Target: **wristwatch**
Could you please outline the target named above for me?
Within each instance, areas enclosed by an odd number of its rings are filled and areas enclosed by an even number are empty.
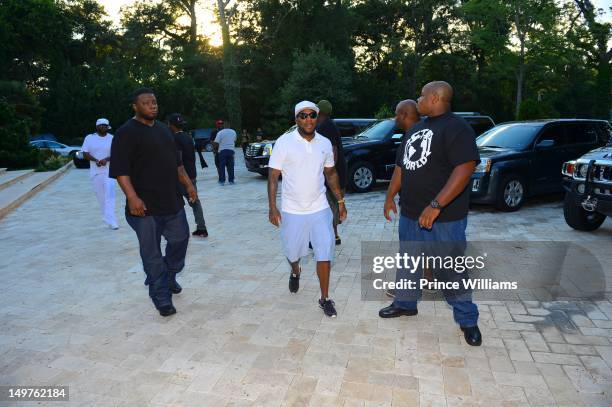
[[[439,202],[435,199],[430,202],[430,205],[432,208],[441,210],[442,208],[442,207]]]

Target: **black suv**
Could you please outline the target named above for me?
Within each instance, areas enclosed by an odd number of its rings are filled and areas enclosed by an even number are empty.
[[[394,119],[385,119],[370,127],[350,141],[344,144],[345,155],[348,167],[348,187],[355,192],[367,192],[373,188],[377,179],[390,180],[395,166],[396,151],[401,142],[403,131],[396,128]],[[494,126],[494,123],[490,117],[468,112],[456,112],[456,114],[464,118],[472,127],[477,135]]]
[[[597,229],[605,220],[606,216],[612,216],[612,140],[608,146],[594,150],[575,160],[569,161],[563,164],[562,172],[563,176],[563,185],[566,191],[564,206],[564,216],[567,224],[576,230],[589,231]],[[608,127],[608,133],[612,128]]]
[[[265,176],[268,172],[268,164],[275,140],[265,140],[249,144],[245,153],[245,165],[249,171],[258,173]],[[332,119],[340,131],[343,145],[355,135],[362,132],[366,128],[376,122],[376,119],[365,118],[359,119],[336,118]],[[293,130],[296,126],[292,126],[286,133]]]
[[[495,204],[498,209],[505,211],[514,211],[520,209],[526,198],[538,194],[558,192],[562,191],[562,181],[561,170],[564,162],[577,158],[594,148],[607,145],[609,137],[609,125],[607,121],[571,119],[543,120],[505,123],[497,126],[480,136],[476,141],[480,153],[481,161],[471,179],[471,202]]]

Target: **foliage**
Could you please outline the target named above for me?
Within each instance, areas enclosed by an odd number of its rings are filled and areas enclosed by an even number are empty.
[[[14,169],[36,166],[40,160],[38,150],[33,148],[29,145],[29,137],[39,114],[39,109],[32,95],[28,93],[23,85],[16,82],[0,82],[0,118],[0,167]]]
[[[60,168],[72,160],[72,158],[68,157],[62,156],[50,150],[44,149],[40,151],[40,164],[36,168],[36,172],[54,171]]]
[[[266,134],[278,135],[292,124],[291,106],[299,100],[326,98],[333,102],[336,117],[391,116],[398,100],[418,97],[422,85],[432,80],[447,80],[455,87],[454,110],[477,111],[491,115],[497,123],[517,118],[576,117],[608,118],[611,101],[611,24],[602,21],[590,0],[244,0],[214,2],[223,30],[223,46],[215,49],[198,30],[199,22],[195,7],[205,3],[201,0],[140,0],[124,9],[119,27],[113,26],[97,0],[0,0],[0,165],[14,167],[37,166],[40,158],[27,144],[30,133],[53,133],[62,141],[78,139],[93,131],[96,118],[107,117],[115,129],[132,116],[130,93],[140,85],[154,88],[160,106],[159,119],[172,112],[183,112],[192,127],[213,127],[216,118],[231,119],[237,130],[262,128]]]

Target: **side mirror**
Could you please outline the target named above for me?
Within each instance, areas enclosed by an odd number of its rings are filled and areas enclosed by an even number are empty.
[[[555,145],[555,141],[554,140],[547,139],[540,141],[536,146],[536,148],[540,149],[543,148],[549,148],[554,146]]]

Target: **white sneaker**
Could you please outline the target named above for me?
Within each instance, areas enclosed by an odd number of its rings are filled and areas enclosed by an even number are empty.
[[[115,224],[110,224],[112,225],[108,225],[108,226],[111,230],[115,230],[119,229],[119,226]]]

